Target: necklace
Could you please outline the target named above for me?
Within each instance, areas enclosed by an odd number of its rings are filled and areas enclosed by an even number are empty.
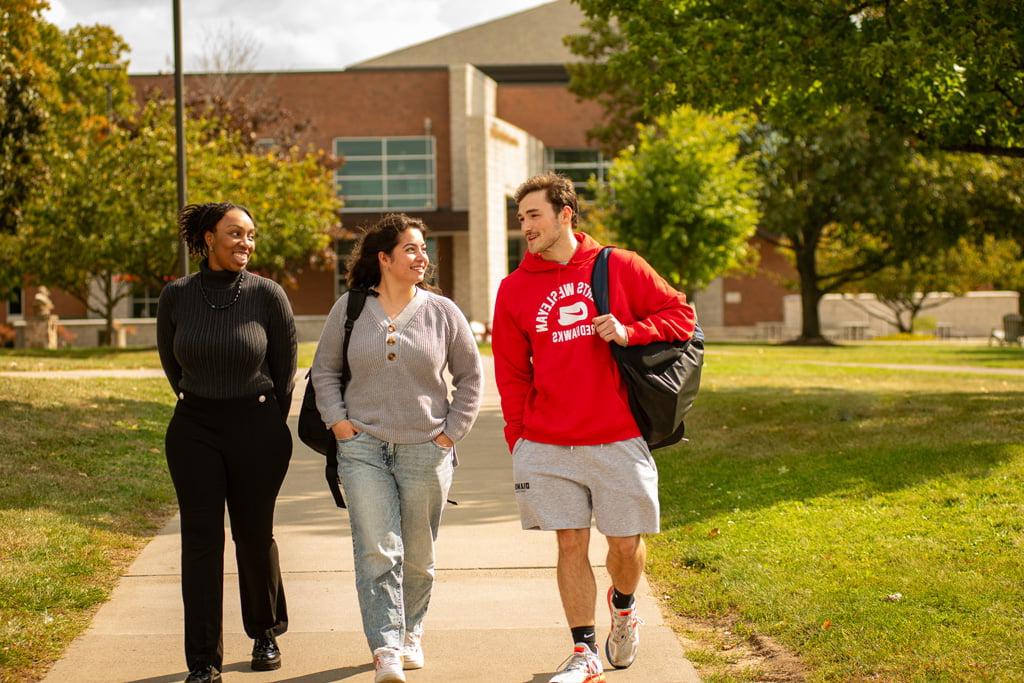
[[[246,277],[246,271],[241,270],[235,287],[235,291],[231,301],[226,304],[217,305],[212,302],[208,296],[202,280],[202,272],[199,273],[199,284],[202,297],[209,307],[214,310],[224,310],[233,306],[239,299],[242,284]]]

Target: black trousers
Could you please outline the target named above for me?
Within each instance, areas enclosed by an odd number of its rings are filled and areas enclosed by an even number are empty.
[[[268,634],[279,635],[287,631],[287,610],[273,530],[274,505],[291,457],[293,439],[272,393],[242,399],[214,400],[185,395],[178,401],[165,438],[167,460],[180,508],[182,552],[181,563],[185,626],[185,654],[189,670],[206,664],[222,668],[223,652],[222,626],[224,533],[224,510],[227,505],[238,567],[242,617],[246,634],[252,638]]]

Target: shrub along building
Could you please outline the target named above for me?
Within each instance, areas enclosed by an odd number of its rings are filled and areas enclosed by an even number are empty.
[[[439,285],[474,322],[489,323],[499,281],[518,264],[524,251],[510,198],[520,181],[547,168],[569,174],[583,193],[590,175],[603,179],[609,161],[586,136],[603,115],[597,103],[578,100],[569,90],[565,64],[575,59],[563,44],[563,35],[581,31],[582,13],[568,0],[559,0],[334,71],[257,72],[245,74],[245,85],[281,102],[297,120],[308,121],[298,142],[345,158],[335,174],[337,190],[344,200],[342,221],[346,234],[392,210],[422,218],[431,230],[428,241]],[[755,243],[762,256],[760,275],[719,279],[694,297],[703,326],[711,338],[730,336],[776,337],[785,334],[784,281],[793,277],[789,264],[766,243]],[[303,339],[317,339],[326,313],[344,290],[343,260],[352,242],[341,238],[334,243],[340,265],[332,272],[306,269],[288,291]],[[139,291],[117,314],[134,332],[128,343],[152,344],[157,292]],[[66,319],[85,317],[83,306],[55,292],[56,310],[67,330],[83,329],[74,343],[94,344],[100,321]],[[170,74],[131,76],[136,91],[174,93]],[[0,324],[30,309],[30,290],[0,310]],[[202,87],[206,74],[187,75],[186,89]]]

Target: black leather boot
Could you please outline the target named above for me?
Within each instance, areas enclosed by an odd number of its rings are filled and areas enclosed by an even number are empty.
[[[220,672],[217,668],[211,665],[202,665],[189,672],[188,676],[185,680],[185,683],[220,683],[222,679]]]
[[[255,671],[269,671],[281,668],[281,652],[277,645],[275,638],[271,635],[256,637],[252,653],[251,668]]]

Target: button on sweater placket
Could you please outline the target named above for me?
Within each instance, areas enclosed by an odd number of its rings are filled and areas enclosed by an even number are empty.
[[[397,360],[397,355],[395,351],[397,344],[397,336],[396,334],[397,328],[392,322],[387,325],[387,336],[385,341],[388,351],[385,358],[389,361],[393,361]]]

